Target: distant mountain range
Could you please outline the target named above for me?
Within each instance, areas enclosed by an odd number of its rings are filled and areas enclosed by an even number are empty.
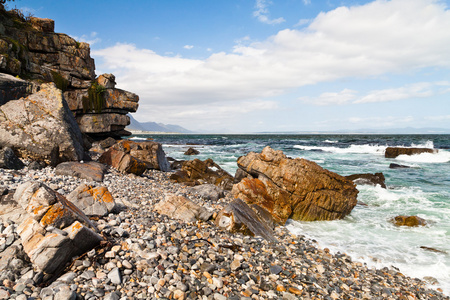
[[[129,114],[130,118],[130,125],[127,126],[126,129],[129,130],[148,131],[153,132],[176,133],[193,133],[193,132],[178,125],[167,124],[152,122],[142,122],[144,123],[139,122],[135,119]]]

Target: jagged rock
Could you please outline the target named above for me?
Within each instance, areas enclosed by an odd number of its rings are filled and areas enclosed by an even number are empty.
[[[8,278],[14,280],[14,277],[19,277],[22,270],[25,266],[29,264],[29,260],[26,253],[23,250],[18,244],[13,244],[7,248],[2,252],[0,252],[0,271],[2,279]]]
[[[114,138],[110,137],[107,138],[103,140],[98,143],[101,148],[106,149],[112,147],[115,143],[116,145],[116,140]]]
[[[6,103],[10,100],[18,99],[24,97],[29,94],[31,87],[28,82],[7,74],[0,73],[0,106]],[[2,62],[0,58],[0,69],[6,68],[1,66]]]
[[[113,132],[122,130],[126,126],[130,124],[130,120],[129,116],[123,114],[113,113],[106,114],[89,114],[77,115],[76,119],[82,132],[90,134],[101,134],[107,132]]]
[[[209,184],[213,184],[225,190],[231,190],[233,183],[233,177],[228,173],[224,170],[211,159],[209,159],[202,161],[198,159],[187,161],[183,161],[181,170],[173,174],[170,179],[174,180],[180,183],[184,183],[190,185],[197,185],[209,183]]]
[[[116,150],[112,148],[105,152],[99,157],[98,161],[105,164],[109,165],[122,172],[128,173],[132,173],[138,175],[142,175],[147,168],[147,165],[142,161],[130,155],[125,152]]]
[[[106,187],[94,187],[86,184],[82,184],[68,195],[67,198],[70,201],[84,212],[88,216],[104,216],[108,214],[114,210],[116,204],[112,196]]]
[[[13,150],[11,148],[7,147],[3,149],[0,149],[0,168],[7,169],[13,169],[18,170],[23,168],[24,166],[23,162],[15,155]]]
[[[206,221],[211,218],[212,214],[213,213],[198,205],[186,198],[182,196],[178,196],[173,194],[168,194],[163,201],[161,201],[155,205],[154,210],[160,214],[168,215],[170,218],[177,219],[181,220],[185,222],[194,222],[197,220],[201,220]]]
[[[407,216],[401,215],[399,216],[394,217],[396,218],[391,219],[391,221],[394,225],[399,226],[406,226],[413,227],[420,226],[424,226],[427,224],[426,220],[417,216]]]
[[[388,158],[395,158],[400,155],[414,155],[424,153],[437,153],[438,151],[437,149],[423,148],[415,148],[395,147],[387,147],[385,151],[385,157]]]
[[[91,162],[82,163],[78,162],[65,162],[57,165],[55,169],[55,175],[61,175],[72,176],[92,181],[101,182],[103,181],[104,175],[106,171],[107,167],[106,165],[96,162],[91,161]]]
[[[52,83],[50,84],[43,84],[40,91],[25,98],[18,100],[12,100],[0,107],[0,147],[11,147],[20,157],[35,160],[41,160],[51,165],[55,165],[61,162],[68,161],[79,161],[86,157],[83,146],[83,141],[81,133],[71,111],[69,110],[60,90]]]
[[[395,169],[406,168],[410,168],[410,166],[403,165],[392,163],[389,166],[390,169]]]
[[[202,184],[204,185],[199,185],[191,188],[192,193],[200,195],[204,199],[216,201],[225,196],[224,190],[220,188],[213,184]]]
[[[114,89],[116,84],[115,80],[115,76],[112,74],[101,74],[96,80],[98,84],[108,89]]]
[[[23,248],[34,265],[43,272],[52,274],[60,270],[71,257],[81,254],[91,249],[96,246],[102,241],[102,237],[92,230],[87,227],[88,226],[95,229],[95,225],[91,222],[83,212],[70,202],[63,196],[47,187],[43,183],[29,181],[19,186],[14,195],[14,199],[28,212],[29,216],[21,223],[17,229],[22,241]]]
[[[233,186],[232,194],[236,198],[240,198],[248,204],[257,204],[270,212],[278,223],[284,224],[288,218],[306,221],[340,219],[348,215],[356,204],[358,192],[353,182],[337,174],[324,169],[313,162],[298,158],[294,159],[286,157],[281,151],[276,151],[267,146],[260,154],[252,152],[238,159],[238,166],[254,178],[245,178],[239,183]]]
[[[50,32],[50,33],[54,32],[54,28],[55,24],[54,25],[54,20],[43,18],[30,17],[30,21],[33,28],[39,31],[44,32]]]
[[[255,236],[260,236],[271,242],[278,242],[274,235],[271,227],[262,219],[244,202],[240,199],[236,199],[219,212],[215,220],[215,223],[218,227],[223,228],[233,233],[236,232],[240,232],[244,234]]]
[[[201,153],[197,150],[191,147],[186,151],[185,151],[184,155],[197,155]]]
[[[379,185],[383,188],[386,188],[384,174],[380,172],[380,173],[371,174],[371,173],[360,174],[356,174],[345,176],[347,179],[351,180],[356,184],[366,185],[370,185],[374,186]]]
[[[141,142],[136,142],[128,140],[123,140],[113,146],[114,149],[128,153],[132,156],[144,162],[148,169],[153,169],[160,170],[164,172],[170,171],[170,166],[160,143],[155,142],[151,141]]]

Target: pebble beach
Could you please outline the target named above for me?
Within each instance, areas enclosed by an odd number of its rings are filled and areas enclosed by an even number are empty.
[[[0,169],[0,185],[12,190],[22,183],[31,180],[40,181],[65,196],[82,183],[106,186],[119,206],[116,212],[93,220],[106,239],[100,246],[73,260],[62,273],[43,284],[43,274],[33,270],[32,265],[24,261],[17,263],[15,281],[11,280],[8,272],[0,274],[0,299],[56,299],[109,299],[327,299],[449,299],[449,297],[430,287],[428,283],[402,274],[395,268],[372,269],[342,253],[332,253],[326,248],[321,250],[314,241],[300,235],[295,236],[282,226],[275,227],[275,235],[279,242],[273,245],[261,238],[229,233],[218,228],[211,220],[206,222],[184,223],[153,211],[153,207],[168,194],[181,195],[214,212],[218,212],[231,201],[229,196],[213,202],[192,193],[191,188],[172,182],[168,179],[170,173],[148,170],[141,176],[122,174],[109,167],[102,184],[72,177],[56,175],[52,167],[32,171],[26,167],[19,171]],[[17,224],[6,220],[1,226],[0,251],[20,239],[16,231]]]

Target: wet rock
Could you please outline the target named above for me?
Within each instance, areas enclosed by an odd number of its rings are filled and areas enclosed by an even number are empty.
[[[191,147],[189,149],[185,151],[184,155],[196,155],[200,154],[200,151],[197,150]]]
[[[411,147],[413,148],[397,147],[387,147],[385,151],[385,157],[388,158],[395,158],[400,155],[414,155],[424,153],[437,153],[438,151],[437,149],[423,148],[417,148]]]
[[[374,186],[379,185],[383,188],[386,188],[384,174],[380,172],[381,173],[376,173],[372,174],[370,173],[360,174],[356,174],[345,176],[347,179],[351,180],[356,184],[366,185],[370,185]]]
[[[167,194],[164,200],[155,205],[154,210],[160,214],[163,214],[175,219],[183,220],[185,222],[194,222],[197,220],[201,220],[206,221],[212,216],[212,212],[198,205],[186,198],[182,196],[177,196],[173,194]]]
[[[107,168],[107,166],[103,164],[96,162],[91,161],[91,162],[82,163],[78,162],[65,162],[57,165],[54,172],[58,175],[74,176],[91,181],[102,182]]]
[[[430,247],[424,246],[420,246],[421,249],[432,252],[444,254],[449,254],[445,251],[441,250]]]
[[[233,186],[232,194],[236,198],[240,198],[249,204],[257,204],[270,212],[278,223],[284,224],[288,218],[307,221],[340,219],[349,214],[357,202],[357,190],[352,182],[344,177],[324,169],[313,162],[303,159],[292,159],[287,157],[280,151],[276,151],[266,146],[260,154],[252,152],[238,159],[238,166],[254,178],[253,179],[245,178],[239,183]]]
[[[90,185],[82,184],[67,196],[67,199],[79,208],[88,216],[104,216],[115,210],[116,204],[111,194],[106,187],[94,187]]]
[[[390,169],[397,169],[406,168],[410,168],[410,166],[403,165],[399,164],[391,163],[389,166]]]
[[[417,216],[406,216],[400,215],[402,216],[397,216],[391,220],[392,223],[397,226],[406,226],[413,227],[420,226],[424,226],[427,224],[426,220]]]

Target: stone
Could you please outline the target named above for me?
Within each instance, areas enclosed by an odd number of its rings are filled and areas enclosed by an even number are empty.
[[[111,148],[105,152],[99,157],[98,161],[105,164],[109,165],[121,172],[128,173],[132,173],[136,175],[142,175],[145,171],[147,169],[147,165],[142,161],[130,155],[125,152],[116,150]]]
[[[7,189],[0,189],[0,219],[4,222],[10,220],[16,223],[20,223],[28,217],[26,210],[22,208],[22,207],[14,198],[15,191],[11,191]]]
[[[107,276],[111,281],[112,283],[116,284],[120,284],[122,283],[122,279],[119,268],[114,268],[109,272]]]
[[[39,182],[26,182],[18,187],[14,195],[14,199],[28,212],[29,217],[22,222],[17,229],[17,231],[21,238],[24,251],[29,256],[32,263],[40,270],[45,273],[52,274],[59,271],[73,256],[82,254],[98,245],[103,239],[100,235],[86,226],[88,226],[96,230],[95,226],[87,217],[83,212],[61,195]],[[52,231],[45,230],[50,227],[56,229]]]
[[[68,161],[78,161],[87,157],[84,151],[82,135],[72,113],[69,109],[60,90],[52,83],[50,84],[43,84],[40,91],[25,98],[18,100],[12,100],[0,107],[0,147],[11,147],[17,155],[26,159],[45,161],[46,163],[54,166],[61,162]]]
[[[104,216],[112,212],[115,208],[116,204],[111,194],[106,187],[101,186],[95,187],[90,185],[82,184],[69,194],[66,198],[70,201],[84,212],[88,216]]]
[[[178,196],[173,194],[168,194],[163,201],[161,201],[155,205],[154,210],[160,214],[168,215],[170,218],[177,219],[181,220],[185,222],[194,222],[198,220],[206,221],[212,216],[212,212],[198,205],[186,198],[182,196]]]
[[[397,216],[392,219],[391,220],[392,223],[397,226],[407,226],[411,227],[424,226],[427,224],[426,220],[417,216],[408,216],[400,215],[402,216]]]
[[[406,168],[410,168],[410,166],[403,165],[399,164],[391,163],[389,166],[390,169],[397,169]]]
[[[112,74],[103,74],[99,76],[98,76],[97,80],[96,78],[97,83],[105,88],[110,89],[116,88],[115,87],[116,83],[115,80],[115,76]]]
[[[31,84],[24,80],[20,79],[8,74],[0,73],[0,105],[6,104],[9,100],[13,100],[18,99],[24,97],[28,95],[31,89]],[[0,62],[0,72],[1,70],[1,64]]]
[[[417,148],[413,147],[409,148],[403,147],[387,147],[385,151],[385,157],[388,158],[395,158],[400,155],[415,155],[423,153],[437,153],[438,151],[437,149],[425,148]]]
[[[17,157],[12,149],[8,147],[7,147],[3,149],[0,149],[0,168],[7,169],[12,169],[19,170],[23,168],[24,166],[23,162],[18,158]]]
[[[213,184],[202,184],[204,185],[200,185],[190,188],[191,192],[200,196],[204,199],[215,201],[217,201],[221,198],[225,197],[225,195],[224,191],[220,188]]]
[[[252,178],[243,178],[240,183],[233,185],[232,195],[243,200],[249,204],[256,204],[270,212],[277,223],[284,224],[288,218],[304,221],[341,219],[348,215],[356,204],[358,191],[353,182],[337,174],[322,168],[314,162],[299,158],[294,159],[286,157],[282,151],[277,151],[267,146],[259,154],[252,152],[238,159],[238,166]]]
[[[91,181],[102,182],[107,169],[106,165],[96,162],[91,161],[83,163],[77,162],[64,162],[57,165],[55,169],[55,175],[63,175],[76,177],[84,179]]]
[[[54,25],[54,20],[48,19],[49,18],[44,18],[30,17],[29,19],[32,26],[35,29],[42,32],[53,33],[54,31],[55,23]]]
[[[213,184],[224,190],[231,190],[234,180],[232,176],[218,165],[211,159],[209,159],[202,161],[198,159],[188,161],[184,161],[180,170],[171,175],[170,179],[180,183],[184,183],[190,185]]]
[[[140,142],[136,142],[128,140],[123,140],[113,146],[114,149],[125,152],[138,159],[144,162],[148,169],[154,169],[166,172],[171,170],[161,144],[156,142],[150,141]]]
[[[367,173],[363,174],[356,174],[345,176],[347,179],[351,180],[356,184],[366,185],[370,185],[374,186],[379,185],[383,188],[386,188],[385,182],[385,178],[383,173],[376,173],[372,174],[370,173]]]
[[[191,147],[186,151],[185,151],[184,155],[196,155],[200,154],[200,151],[197,150]]]

